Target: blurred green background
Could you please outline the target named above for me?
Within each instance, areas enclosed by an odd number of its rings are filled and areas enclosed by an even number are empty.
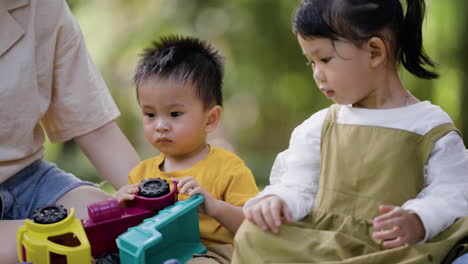
[[[225,136],[233,146],[235,151],[252,170],[260,187],[267,185],[271,166],[277,153],[287,148],[290,134],[295,127],[315,112],[331,104],[315,86],[311,72],[291,30],[292,15],[299,0],[100,0],[88,1],[68,0],[69,4],[82,29],[89,51],[108,85],[114,98],[122,113],[117,122],[143,159],[154,156],[158,153],[144,140],[139,111],[131,79],[140,53],[151,41],[168,34],[178,34],[195,36],[212,42],[226,58],[224,93],[225,102],[222,126]],[[468,18],[466,14],[468,3],[464,0],[427,0],[427,17],[424,27],[425,47],[429,55],[438,62],[441,78],[435,81],[418,80],[401,70],[402,79],[409,90],[421,100],[429,100],[446,110],[468,139],[468,116],[467,93],[468,73]],[[103,182],[102,178],[74,143],[47,143],[46,159],[56,162],[61,168],[74,173],[81,178],[95,182]]]

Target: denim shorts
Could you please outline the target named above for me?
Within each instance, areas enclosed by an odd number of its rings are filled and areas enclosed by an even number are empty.
[[[98,186],[90,182],[83,181],[75,176],[60,169],[54,164],[41,159],[34,162],[4,182],[0,184],[0,196],[1,200],[0,215],[0,219],[5,220],[10,220],[31,218],[33,211],[37,208],[44,205],[54,203],[66,193],[74,188],[85,185]]]

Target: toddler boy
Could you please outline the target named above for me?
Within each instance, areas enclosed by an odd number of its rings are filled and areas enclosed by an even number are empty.
[[[233,236],[244,218],[242,207],[247,200],[255,196],[258,191],[253,175],[240,158],[229,151],[209,145],[206,140],[207,135],[215,130],[220,122],[222,111],[222,87],[223,69],[222,60],[218,52],[209,43],[190,37],[170,36],[154,42],[152,47],[145,50],[138,65],[134,77],[139,105],[141,109],[144,133],[148,141],[162,153],[158,156],[143,161],[129,174],[129,185],[122,187],[116,195],[120,203],[132,199],[139,189],[138,185],[142,180],[156,177],[177,182],[180,189],[179,201],[199,193],[204,196],[204,202],[200,207],[199,215],[201,240],[208,247],[210,258],[197,258],[199,263],[229,263],[232,251]],[[188,263],[198,263],[196,257]]]

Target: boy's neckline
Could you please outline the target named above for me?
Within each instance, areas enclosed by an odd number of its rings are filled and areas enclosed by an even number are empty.
[[[162,170],[161,167],[163,166],[167,159],[167,155],[163,153],[161,153],[162,158],[160,163],[158,164],[156,169],[160,172],[165,173],[179,172],[187,170],[199,165],[199,164],[204,162],[209,155],[214,151],[213,147],[209,144],[206,145],[207,148],[207,152],[206,153],[202,155],[202,158],[193,163],[191,163],[187,165],[177,165],[172,167],[175,169],[170,169]]]

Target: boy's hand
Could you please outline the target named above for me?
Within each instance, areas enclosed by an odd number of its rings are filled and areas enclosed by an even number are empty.
[[[121,206],[125,207],[125,202],[131,200],[132,200],[135,198],[135,194],[139,192],[139,183],[134,183],[136,184],[132,184],[126,185],[122,187],[117,191],[116,196],[116,197],[118,201]]]
[[[204,201],[199,207],[199,211],[213,217],[217,212],[218,200],[213,198],[206,190],[201,187],[198,183],[192,176],[189,176],[181,179],[171,178],[171,181],[178,183],[179,193],[185,193],[191,196],[196,194],[200,194],[204,197]]]
[[[269,229],[276,233],[277,233],[282,222],[282,218],[285,218],[287,222],[292,222],[292,215],[289,209],[284,201],[279,196],[273,195],[271,196],[267,196],[251,207],[244,209],[245,218],[257,225],[264,231]]]
[[[424,239],[425,235],[425,230],[420,218],[416,213],[406,210],[396,206],[381,205],[379,209],[382,214],[374,219],[374,229],[381,230],[373,233],[373,238],[385,241],[382,246],[385,248],[394,248],[410,244],[414,244]]]

